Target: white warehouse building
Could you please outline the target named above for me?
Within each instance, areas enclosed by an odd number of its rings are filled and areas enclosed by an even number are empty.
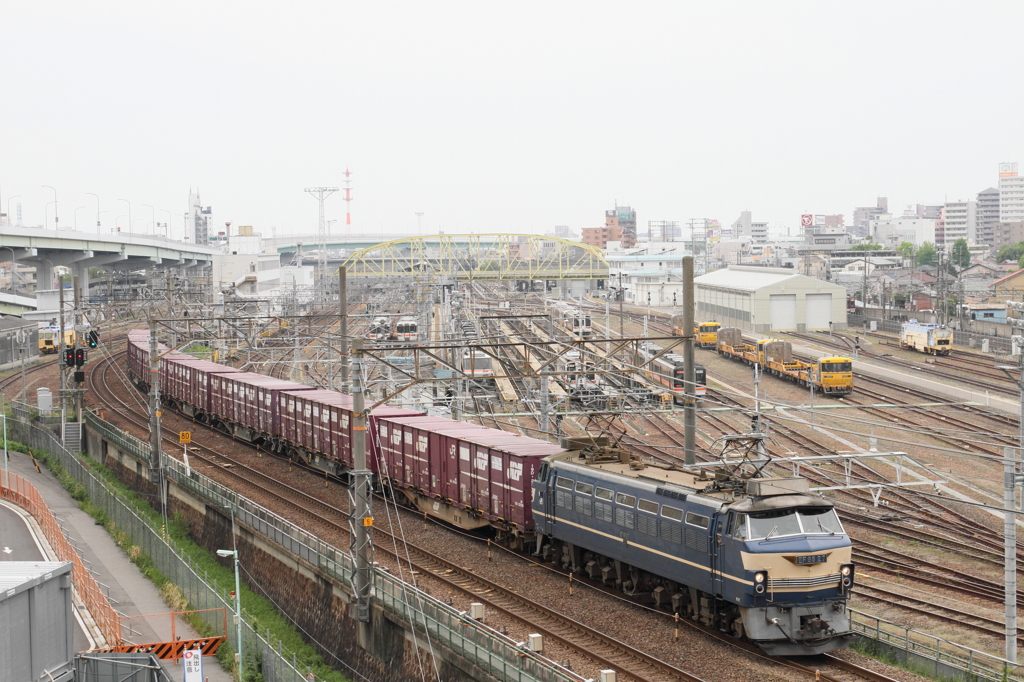
[[[835,284],[799,274],[789,268],[774,268],[732,266],[695,278],[696,317],[700,321],[716,321],[725,326],[733,326],[755,332],[829,330],[830,321],[834,330],[846,330],[846,289]]]

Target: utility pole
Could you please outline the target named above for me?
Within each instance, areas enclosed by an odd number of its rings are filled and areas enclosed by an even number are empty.
[[[366,428],[362,339],[356,338],[353,342],[353,381],[352,385],[353,407],[352,443],[353,465],[349,495],[351,540],[350,551],[353,561],[351,580],[358,627],[357,632],[362,646],[368,643],[370,634],[371,606],[371,591],[373,576],[373,552],[371,530],[373,524],[370,482],[371,474],[367,466],[366,443],[367,439]]]
[[[339,345],[341,360],[341,392],[346,393],[349,389],[349,366],[347,296],[347,269],[340,266],[339,271],[340,324],[340,341]]]
[[[684,464],[695,465],[696,399],[694,345],[693,337],[695,309],[694,286],[694,257],[686,256],[682,260],[683,272],[683,347],[684,369],[684,395],[686,401],[684,415]]]
[[[618,274],[619,278],[619,292],[618,290],[619,297],[620,337],[624,337],[624,324],[623,309],[624,293],[622,281],[622,273],[621,270]]]
[[[1016,520],[1015,502],[1016,487],[1021,481],[1022,476],[1016,473],[1015,448],[1008,447],[1004,449],[1004,588],[1005,614],[1005,658],[1012,663],[1017,663],[1017,614],[1016,609],[1017,593]]]
[[[151,450],[150,479],[159,489],[161,507],[164,520],[164,529],[166,533],[167,500],[167,492],[162,471],[163,465],[161,443],[161,415],[159,385],[159,354],[156,330],[156,322],[153,318],[149,320],[150,369],[150,402],[149,406],[150,416],[149,433]]]
[[[318,249],[318,262],[316,270],[316,278],[319,284],[326,291],[327,270],[326,266],[327,258],[327,228],[324,205],[326,198],[338,191],[338,187],[308,187],[303,190],[317,198],[319,205],[319,215],[317,239]]]

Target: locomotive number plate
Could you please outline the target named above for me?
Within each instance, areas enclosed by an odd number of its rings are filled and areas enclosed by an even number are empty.
[[[822,563],[826,561],[828,555],[811,555],[807,556],[802,556],[796,557],[796,563],[799,565],[804,565],[811,564]]]

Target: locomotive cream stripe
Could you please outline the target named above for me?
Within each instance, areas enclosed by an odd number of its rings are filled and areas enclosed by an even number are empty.
[[[748,570],[767,570],[770,579],[775,580],[803,577],[822,577],[834,574],[838,575],[841,565],[851,563],[852,547],[829,550],[831,554],[827,562],[806,566],[808,573],[796,575],[797,568],[784,557],[791,555],[796,556],[813,556],[822,552],[759,554],[740,552],[744,568]],[[546,514],[534,509],[533,514],[554,519],[556,523],[564,523],[618,542],[622,541],[621,537],[611,535],[565,519]],[[709,572],[713,572],[711,568],[643,545],[631,543],[630,547],[637,548]],[[794,587],[786,586],[785,592],[803,592],[820,590],[822,586]],[[721,576],[738,583],[753,586],[753,582],[721,571]],[[821,570],[830,568],[834,570]]]

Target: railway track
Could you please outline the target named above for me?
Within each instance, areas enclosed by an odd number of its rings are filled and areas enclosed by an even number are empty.
[[[679,680],[701,682],[701,678],[666,663],[618,640],[565,616],[435,554],[375,526],[375,534],[383,535],[406,549],[406,555],[385,548],[383,543],[376,543],[376,551],[388,555],[396,562],[412,570],[430,574],[433,578],[532,627],[549,638],[584,654],[599,665],[618,670],[638,680]],[[272,498],[276,504],[288,508],[310,520],[326,526],[343,537],[348,535],[347,510],[332,506],[303,491],[287,485],[266,474],[243,466],[225,468],[225,463],[236,463],[231,457],[193,441],[190,451],[192,457],[218,469],[244,488]],[[147,419],[109,387],[105,368],[124,354],[110,355],[91,367],[91,384],[111,410],[141,429],[148,429]],[[162,439],[169,444],[177,444],[177,433],[165,428]]]

